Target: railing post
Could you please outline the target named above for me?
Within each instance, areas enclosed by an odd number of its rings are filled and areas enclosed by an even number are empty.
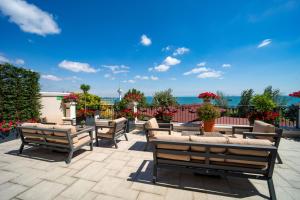
[[[296,125],[296,128],[300,128],[300,104],[298,104],[298,113]]]

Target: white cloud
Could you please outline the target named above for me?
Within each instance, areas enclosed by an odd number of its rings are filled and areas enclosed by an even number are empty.
[[[60,62],[58,66],[61,68],[75,72],[79,72],[94,73],[98,71],[87,63],[75,62],[66,60],[62,60],[64,61]]]
[[[104,78],[107,78],[111,80],[115,80],[115,77],[110,74],[108,74],[108,73],[104,75]]]
[[[203,72],[207,72],[211,70],[205,67],[200,67],[198,68],[193,68],[193,69],[189,71],[184,73],[183,75],[187,75],[196,74]]]
[[[230,68],[231,66],[231,64],[223,64],[222,67],[225,68]]]
[[[140,42],[143,46],[147,46],[151,45],[152,42],[151,39],[144,34],[141,36],[141,38]]]
[[[24,65],[25,63],[26,62],[22,59],[16,59],[15,63],[18,65]]]
[[[150,72],[154,70],[153,69],[155,68],[152,67],[148,68],[149,73]]]
[[[200,67],[204,67],[206,64],[206,62],[200,62],[202,63],[198,63],[197,66]]]
[[[162,72],[168,71],[170,68],[170,66],[168,65],[163,64],[159,65],[155,67],[154,68],[155,71]]]
[[[129,83],[135,83],[137,81],[131,79],[131,80],[126,81]]]
[[[135,79],[144,80],[149,80],[149,77],[147,76],[143,76],[137,75],[136,74]]]
[[[4,56],[0,54],[0,63],[10,63],[10,60]]]
[[[163,64],[171,66],[174,65],[180,64],[182,62],[178,59],[174,58],[170,56],[168,56],[163,62]]]
[[[44,36],[48,34],[57,34],[61,32],[60,28],[58,26],[54,20],[52,15],[40,9],[36,6],[32,4],[27,3],[26,1],[20,0],[0,0],[0,9],[4,15],[9,16],[9,21],[15,23],[19,26],[21,30],[25,32],[32,33]]]
[[[170,80],[175,81],[178,79],[174,77],[171,77]]]
[[[43,75],[40,77],[47,80],[56,81],[60,81],[63,79],[56,76],[48,74],[49,75]]]
[[[257,48],[261,48],[269,45],[270,43],[271,45],[272,40],[270,39],[266,39],[262,41],[257,47]]]
[[[154,81],[158,80],[159,78],[155,76],[151,76],[150,79]]]
[[[222,72],[220,71],[211,70],[206,72],[200,73],[201,74],[197,75],[197,78],[205,79],[206,78],[221,78],[222,74]]]
[[[124,73],[128,73],[130,68],[131,67],[129,67],[125,65],[102,65],[102,67],[109,69],[114,74]]]
[[[72,76],[70,77],[66,77],[65,80],[71,80],[73,82],[80,81],[84,80],[81,78],[76,76]]]
[[[179,48],[178,48],[174,51],[173,56],[182,55],[187,53],[191,50],[185,47],[181,47]]]

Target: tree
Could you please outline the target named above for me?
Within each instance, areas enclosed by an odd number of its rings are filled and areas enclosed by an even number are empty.
[[[154,93],[153,98],[152,105],[155,107],[159,107],[166,108],[170,106],[174,106],[178,105],[177,99],[172,94],[172,89],[167,89],[167,90],[156,92]]]
[[[287,98],[282,96],[279,89],[273,89],[272,86],[268,86],[264,89],[264,93],[263,94],[267,96],[271,99],[272,99],[274,103],[278,106],[284,106],[286,105],[288,100],[287,99]]]
[[[239,101],[238,108],[238,113],[240,117],[246,117],[249,112],[250,112],[251,108],[250,103],[254,92],[253,89],[248,89],[243,91],[242,90],[241,96],[240,103]]]
[[[219,91],[215,92],[218,94],[216,95],[220,98],[216,98],[215,101],[216,106],[223,108],[228,108],[228,101],[226,97],[223,92]]]
[[[85,113],[86,111],[86,94],[87,96],[89,89],[90,91],[90,86],[85,84],[81,84],[80,89],[83,91],[85,99]]]

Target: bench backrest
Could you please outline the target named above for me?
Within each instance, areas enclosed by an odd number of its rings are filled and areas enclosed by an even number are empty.
[[[266,177],[272,177],[277,153],[277,148],[272,145],[256,145],[251,144],[255,139],[246,142],[246,144],[237,144],[240,142],[233,140],[229,143],[224,144],[221,138],[215,138],[219,140],[219,142],[212,143],[208,142],[178,141],[171,141],[154,139],[150,142],[154,145],[153,158],[154,156],[154,162],[158,164],[163,164],[187,166],[205,169],[216,169],[234,172],[234,171],[239,172],[249,173],[262,175]],[[214,138],[210,136],[211,140]],[[264,142],[260,143],[264,144]]]

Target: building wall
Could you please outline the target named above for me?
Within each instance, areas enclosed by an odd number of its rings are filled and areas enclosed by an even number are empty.
[[[64,109],[62,108],[60,96],[61,97],[68,95],[69,93],[48,92],[41,92],[41,105],[42,103],[41,116],[42,118],[46,117],[47,122],[54,122],[60,124],[62,124],[62,119],[64,116]]]

